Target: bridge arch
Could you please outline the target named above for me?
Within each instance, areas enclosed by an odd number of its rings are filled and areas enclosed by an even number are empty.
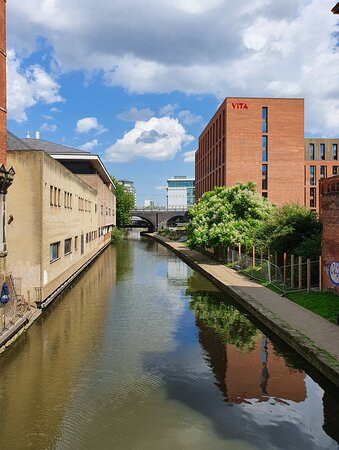
[[[139,218],[139,219],[143,220],[149,224],[149,228],[148,228],[150,232],[152,232],[156,231],[156,223],[150,217],[146,216],[146,217],[141,214],[133,214],[133,217]]]

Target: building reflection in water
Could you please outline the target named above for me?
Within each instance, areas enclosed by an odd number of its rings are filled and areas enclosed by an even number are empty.
[[[195,283],[194,277],[190,277],[187,290],[192,296],[190,307],[195,313],[197,325],[199,329],[199,341],[206,353],[206,359],[213,372],[217,382],[216,384],[223,394],[225,401],[231,404],[249,404],[255,402],[300,403],[305,401],[307,397],[306,380],[306,373],[292,362],[289,357],[283,358],[269,339],[264,335],[240,312],[226,301],[220,301],[220,293],[216,295],[210,292],[199,292]],[[323,397],[323,430],[339,443],[339,403],[336,394],[325,390]]]
[[[306,399],[305,373],[287,364],[285,359],[276,352],[272,343],[240,312],[233,305],[222,302],[211,294],[194,293],[190,307],[195,311],[197,324],[200,329],[199,339],[209,358],[213,372],[223,372],[217,374],[218,383],[228,403],[238,404],[255,400],[262,402],[273,399],[279,402],[291,401],[301,402]],[[215,353],[219,359],[222,352],[223,365],[216,361]],[[216,333],[218,337],[206,330],[207,326]],[[217,353],[215,347],[219,347]]]
[[[0,405],[2,417],[0,431],[0,441],[2,445],[6,442],[6,448],[51,448],[71,396],[73,387],[78,383],[78,373],[86,361],[94,361],[99,349],[105,322],[110,290],[115,282],[116,274],[116,249],[111,245],[97,259],[75,284],[40,318],[14,346],[1,356],[0,367],[1,374],[0,385]],[[30,443],[26,442],[26,431],[30,429]]]

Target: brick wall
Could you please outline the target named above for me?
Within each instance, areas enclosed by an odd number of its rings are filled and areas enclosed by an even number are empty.
[[[202,194],[216,186],[232,186],[238,181],[245,182],[252,181],[256,183],[258,192],[262,194],[262,163],[267,164],[268,172],[268,185],[267,194],[270,201],[280,205],[289,202],[298,202],[303,204],[304,198],[303,168],[304,164],[304,99],[241,98],[226,98],[202,133],[199,139],[199,147],[196,153],[195,161],[196,167],[196,199],[200,198]],[[268,155],[267,162],[262,160],[262,135],[268,136]],[[267,107],[268,115],[268,126],[267,133],[262,132],[262,107]]]
[[[322,251],[323,265],[323,280],[324,290],[333,289],[339,294],[339,175],[321,180],[319,184],[320,194],[320,219],[323,225]],[[337,275],[333,274],[330,278],[329,271],[330,267],[333,271],[337,271]]]
[[[7,209],[8,217],[12,216],[11,222],[8,226],[7,236],[8,248],[7,265],[13,276],[21,279],[22,293],[27,299],[29,290],[31,302],[35,301],[35,288],[41,288],[43,300],[110,241],[109,229],[105,231],[105,235],[99,234],[99,221],[95,206],[97,202],[97,191],[71,172],[58,162],[42,151],[8,151],[8,161],[15,169],[16,175],[7,196]],[[59,257],[51,262],[50,253],[50,244],[59,242]],[[66,253],[65,240],[71,239],[71,250]]]
[[[0,164],[6,164],[6,0],[0,0]]]

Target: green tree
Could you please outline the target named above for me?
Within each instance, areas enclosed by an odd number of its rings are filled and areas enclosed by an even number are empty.
[[[205,193],[194,207],[188,211],[192,220],[187,228],[188,236],[188,243],[191,247],[198,246],[207,248],[211,247],[213,248],[224,245],[232,245],[236,244],[249,245],[253,244],[255,231],[263,220],[267,220],[271,211],[271,207],[267,200],[261,197],[256,191],[254,182],[238,183],[234,186],[229,188],[222,187],[218,187],[211,191]]]
[[[117,181],[117,180],[114,176],[110,176],[115,186],[116,204],[116,209],[117,225],[120,226],[125,225],[130,223],[131,217],[131,212],[134,207],[134,198],[132,194],[126,191],[123,185]]]
[[[318,257],[321,253],[321,244],[322,224],[318,221],[316,213],[303,207],[298,204],[292,203],[275,208],[267,221],[263,222],[257,230],[256,235],[256,239],[259,246],[268,248],[272,251],[283,252],[300,256],[312,258]]]

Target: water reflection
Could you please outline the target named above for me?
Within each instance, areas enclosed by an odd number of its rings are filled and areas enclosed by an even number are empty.
[[[35,450],[54,448],[64,450],[90,449],[153,450],[192,449],[196,450],[215,449],[329,449],[337,447],[329,436],[335,437],[337,401],[330,391],[324,391],[306,372],[294,354],[289,355],[284,348],[268,339],[249,319],[235,308],[212,284],[153,240],[126,240],[107,250],[83,276],[15,346],[0,358],[0,405],[2,417],[0,429],[0,450],[31,448]]]
[[[72,388],[77,382],[77,374],[82,365],[94,360],[100,347],[107,306],[107,300],[111,287],[115,282],[115,248],[110,246],[83,275],[81,279],[40,318],[16,344],[0,357],[0,408],[1,412],[0,449],[22,449],[26,448],[39,449],[52,447],[61,422],[72,394]]]

